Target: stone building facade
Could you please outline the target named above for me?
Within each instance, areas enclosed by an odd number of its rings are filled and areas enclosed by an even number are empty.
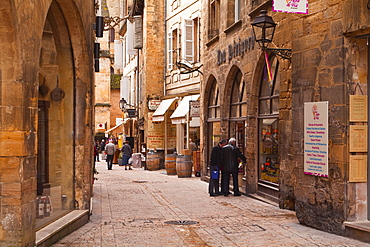
[[[124,99],[127,104],[125,111],[123,128],[126,136],[131,138],[135,153],[141,152],[145,153],[148,134],[148,121],[150,121],[152,109],[150,105],[152,101],[156,101],[163,94],[164,40],[164,2],[151,0],[146,1],[140,0],[135,1],[123,0],[125,20],[120,27],[119,33],[120,37],[118,42],[121,43],[123,48],[122,67],[123,76],[121,82],[121,99]],[[134,111],[134,116],[130,116],[129,111]]]
[[[201,138],[203,155],[202,160],[202,179],[208,179],[209,173],[208,168],[210,149],[221,139],[235,137],[241,150],[247,157],[247,164],[240,170],[241,190],[250,195],[263,197],[278,202],[280,207],[296,211],[298,220],[302,223],[328,232],[362,238],[362,234],[358,230],[360,225],[368,225],[369,213],[367,166],[368,161],[367,135],[367,91],[369,78],[368,39],[370,31],[369,24],[369,7],[366,2],[344,1],[326,1],[316,0],[308,2],[308,14],[297,14],[272,11],[273,1],[261,1],[209,0],[202,3],[202,25],[207,31],[203,34],[204,48],[202,52],[204,78],[201,88]],[[326,102],[328,106],[328,135],[327,174],[323,176],[307,175],[305,164],[305,103],[318,103]],[[267,10],[277,24],[275,35],[270,48],[287,48],[292,50],[291,59],[283,59],[269,51],[265,54],[254,40],[251,24],[260,13],[260,10]],[[358,114],[357,110],[362,111],[360,120],[351,118],[351,114]],[[358,105],[356,99],[363,103]],[[352,97],[363,95],[366,97]]]
[[[155,149],[163,156],[164,161],[167,155],[174,156],[174,153],[185,155],[191,155],[195,166],[199,165],[199,158],[196,151],[196,144],[200,137],[199,116],[190,116],[190,104],[199,103],[200,93],[200,83],[202,79],[202,75],[200,70],[201,60],[200,54],[201,44],[200,40],[201,30],[201,1],[195,0],[180,1],[178,0],[165,0],[165,12],[164,48],[165,52],[164,69],[164,77],[162,83],[164,90],[164,94],[159,99],[160,104],[156,111],[152,112],[152,121],[148,123],[151,127],[151,131],[148,135],[148,148]],[[193,150],[190,149],[192,144]]]
[[[66,0],[15,1],[7,0],[1,5],[0,18],[2,25],[0,36],[2,47],[0,54],[0,137],[1,142],[0,155],[0,212],[0,246],[36,246],[36,232],[63,215],[81,211],[80,218],[82,223],[87,222],[92,188],[93,140],[93,34],[92,24],[95,22],[94,1]]]

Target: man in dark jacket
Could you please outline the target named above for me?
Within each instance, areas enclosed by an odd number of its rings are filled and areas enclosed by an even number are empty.
[[[224,194],[224,196],[228,196],[230,179],[230,175],[232,175],[233,179],[233,186],[234,196],[239,196],[241,195],[239,191],[238,178],[239,160],[237,159],[241,159],[244,163],[246,162],[246,158],[245,157],[240,151],[238,147],[236,147],[236,140],[235,138],[231,138],[228,145],[224,146],[222,149],[223,164],[221,181],[222,191]]]
[[[227,145],[227,140],[221,140],[217,145],[212,148],[210,160],[210,173],[209,188],[209,192],[210,196],[216,196],[220,195],[219,190],[219,178],[215,179],[212,179],[212,175],[213,171],[219,171],[222,165],[221,149],[226,145]]]

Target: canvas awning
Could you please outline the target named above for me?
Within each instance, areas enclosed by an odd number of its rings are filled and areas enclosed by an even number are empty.
[[[187,123],[186,122],[186,115],[189,111],[189,102],[198,100],[200,96],[198,93],[197,95],[195,95],[185,96],[180,103],[176,109],[173,113],[170,118],[171,119],[173,124]]]
[[[107,134],[111,133],[113,131],[126,123],[131,119],[128,118],[126,119],[119,124],[110,129],[109,129],[106,131],[104,132]]]
[[[164,116],[166,112],[171,106],[175,99],[176,98],[170,98],[172,99],[168,99],[161,101],[161,102],[157,109],[153,114],[152,117],[152,121],[158,121],[156,122],[164,121]]]

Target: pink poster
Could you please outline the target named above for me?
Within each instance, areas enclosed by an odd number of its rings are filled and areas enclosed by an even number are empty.
[[[308,0],[273,0],[273,3],[272,10],[276,12],[283,12],[301,14],[308,14]]]

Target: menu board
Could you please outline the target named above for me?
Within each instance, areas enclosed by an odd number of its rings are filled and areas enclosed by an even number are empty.
[[[328,104],[330,104],[326,101],[324,102],[310,102],[304,103],[304,174],[317,176],[328,177],[328,132],[329,134],[328,125]]]
[[[349,174],[349,182],[367,182],[367,155],[350,155]]]
[[[368,141],[367,136],[368,129],[367,125],[350,125],[350,146],[349,148],[350,152],[367,152],[368,149],[367,144]]]
[[[367,122],[368,120],[368,107],[367,109],[368,103],[368,96],[366,95],[350,95],[350,107],[349,111],[350,115],[350,122]]]

